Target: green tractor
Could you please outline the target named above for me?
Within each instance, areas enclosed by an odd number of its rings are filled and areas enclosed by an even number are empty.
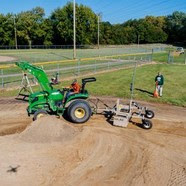
[[[42,91],[33,93],[34,94],[30,94],[29,99],[29,105],[27,109],[28,114],[29,116],[33,115],[33,120],[35,120],[40,117],[48,114],[61,116],[66,115],[66,116],[71,122],[76,123],[83,123],[90,119],[91,114],[92,116],[92,111],[87,99],[89,96],[88,92],[85,88],[86,83],[96,81],[95,77],[82,79],[82,84],[81,89],[79,93],[71,94],[70,93],[67,97],[69,91],[72,91],[69,89],[64,88],[61,90],[57,89],[53,88],[53,87],[43,69],[39,67],[33,65],[28,62],[16,62],[16,65],[21,68],[24,72],[27,71],[34,76],[37,80],[41,87]]]

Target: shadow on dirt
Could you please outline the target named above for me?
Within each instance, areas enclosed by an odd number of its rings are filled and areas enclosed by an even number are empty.
[[[140,128],[144,129],[142,124],[137,122],[131,121],[130,121],[132,124]]]
[[[147,93],[148,95],[152,97],[153,95],[153,93],[146,90],[141,89],[137,88],[134,89],[143,93]]]
[[[25,98],[28,98],[26,97],[22,97],[24,98],[18,97],[14,98],[19,101],[25,102],[29,102],[29,100]]]

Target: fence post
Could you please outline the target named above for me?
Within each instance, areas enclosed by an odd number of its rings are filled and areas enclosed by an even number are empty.
[[[152,63],[153,57],[154,49],[152,49],[151,60]]]
[[[94,73],[96,73],[97,69],[96,63],[96,59],[95,62]]]
[[[1,69],[2,81],[2,88],[4,88],[4,82],[3,73],[3,69]]]
[[[108,71],[110,68],[110,62],[108,60]]]
[[[170,63],[170,61],[171,51],[169,49],[168,58],[168,63]]]
[[[80,59],[78,59],[78,73],[77,73],[79,77],[80,73]]]
[[[59,71],[60,72],[59,68],[59,64],[57,64],[57,70],[58,68],[57,72],[58,70],[57,74],[58,72],[57,76],[58,81],[60,77],[59,75],[60,74]]]
[[[185,60],[184,58],[185,65],[186,63],[186,51],[183,53],[185,54],[184,56]]]

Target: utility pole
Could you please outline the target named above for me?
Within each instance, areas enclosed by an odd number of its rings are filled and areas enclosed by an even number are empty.
[[[98,16],[98,32],[97,30],[98,34],[97,36],[97,40],[98,50],[100,48],[99,43],[100,45],[100,14],[98,14],[97,18]]]
[[[17,44],[17,32],[15,18],[15,14],[13,17],[14,27],[14,31],[15,41],[15,45],[16,49],[18,49]]]
[[[73,58],[76,59],[76,5],[75,0],[74,0],[73,5],[73,23],[74,37],[73,42],[74,40],[74,47],[73,54]]]

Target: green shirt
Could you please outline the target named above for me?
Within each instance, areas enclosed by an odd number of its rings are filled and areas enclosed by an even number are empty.
[[[164,79],[163,75],[157,75],[155,79],[155,82],[158,82],[158,85],[163,85],[164,83]]]

